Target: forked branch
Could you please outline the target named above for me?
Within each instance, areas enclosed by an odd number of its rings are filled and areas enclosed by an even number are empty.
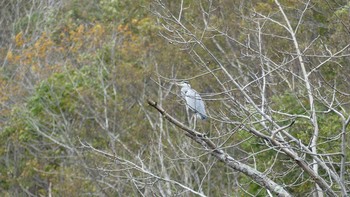
[[[219,160],[224,163],[232,169],[236,170],[243,173],[249,177],[257,183],[263,187],[279,196],[291,196],[283,187],[279,185],[262,173],[251,167],[247,165],[236,160],[221,149],[216,146],[207,136],[201,133],[191,129],[173,117],[168,114],[162,107],[158,105],[154,100],[147,99],[148,104],[154,108],[163,115],[163,117],[176,126],[184,131],[186,135],[201,145],[205,150],[209,151],[213,156]]]

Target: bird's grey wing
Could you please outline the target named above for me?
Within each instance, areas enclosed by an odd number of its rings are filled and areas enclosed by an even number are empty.
[[[200,97],[198,93],[198,97],[199,97],[196,102],[196,111],[201,114],[202,119],[205,119],[207,116],[204,103],[202,99]]]
[[[196,95],[196,110],[199,114],[201,118],[202,119],[206,119],[207,117],[207,116],[204,103],[202,99],[198,93]]]
[[[205,119],[207,115],[206,115],[204,102],[203,101],[199,94],[195,91],[195,90],[191,89],[186,92],[186,97],[185,97],[187,105],[194,111],[197,113],[199,113],[202,119]]]

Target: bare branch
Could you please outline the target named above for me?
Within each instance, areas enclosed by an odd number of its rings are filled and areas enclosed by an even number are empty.
[[[231,168],[239,171],[245,174],[250,177],[260,185],[271,191],[279,196],[291,196],[284,188],[273,181],[260,172],[251,167],[236,160],[221,149],[217,148],[217,147],[207,136],[189,128],[171,116],[161,107],[155,102],[149,99],[147,101],[149,105],[150,105],[160,112],[163,116],[166,119],[178,127],[186,132],[185,134],[192,139],[204,147],[206,150],[211,152],[211,154]]]

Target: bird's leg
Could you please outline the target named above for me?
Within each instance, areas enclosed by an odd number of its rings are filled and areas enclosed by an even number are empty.
[[[193,117],[193,130],[195,130],[196,126],[197,115],[194,113],[192,117]]]
[[[195,121],[196,123],[196,116],[197,115],[193,114],[190,116],[189,123],[189,128],[194,129],[195,129],[196,125]]]
[[[190,127],[191,123],[191,118],[189,112],[189,108],[186,104],[186,111],[188,124]]]
[[[188,124],[189,128],[193,129],[191,128],[193,128],[193,116],[192,113],[189,117],[189,126]]]

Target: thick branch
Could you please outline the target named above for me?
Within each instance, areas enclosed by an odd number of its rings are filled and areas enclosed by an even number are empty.
[[[338,196],[321,176],[311,168],[310,167],[308,163],[306,163],[304,159],[300,157],[293,151],[292,151],[284,145],[282,144],[278,141],[271,137],[264,135],[257,131],[253,129],[249,129],[250,132],[255,135],[266,140],[269,140],[274,146],[278,147],[291,158],[295,161],[295,163],[303,169],[315,182],[328,196]]]
[[[149,105],[153,107],[161,113],[164,117],[166,119],[173,124],[186,132],[185,134],[192,139],[204,147],[207,151],[211,151],[212,155],[231,168],[238,171],[243,173],[252,179],[260,185],[273,192],[279,196],[291,196],[283,187],[279,185],[262,173],[251,167],[236,160],[232,157],[219,148],[205,135],[196,131],[191,129],[177,120],[171,116],[160,106],[155,102],[149,99],[147,101]]]

